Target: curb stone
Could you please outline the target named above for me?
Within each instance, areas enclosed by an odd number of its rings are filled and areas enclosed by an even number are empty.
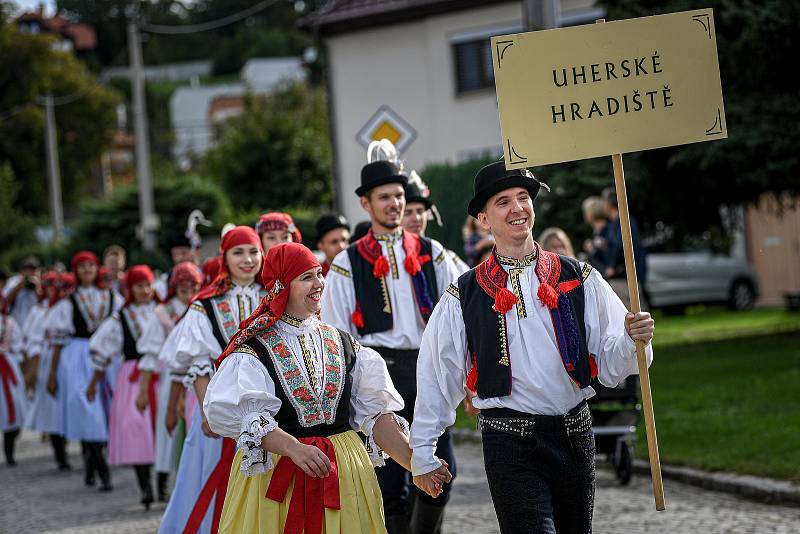
[[[778,504],[800,506],[800,485],[787,481],[755,476],[721,472],[710,472],[687,467],[666,465],[662,464],[662,477],[710,490],[728,493],[752,500],[772,504]],[[480,433],[474,430],[459,428],[451,428],[451,433],[456,440],[480,442]],[[634,460],[634,471],[638,474],[650,476],[649,462],[642,460]]]

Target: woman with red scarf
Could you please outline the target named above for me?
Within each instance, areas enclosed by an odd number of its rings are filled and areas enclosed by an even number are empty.
[[[95,373],[86,391],[87,398],[91,401],[96,397],[98,384],[106,374],[106,370],[113,360],[123,360],[116,375],[113,397],[110,410],[108,451],[110,465],[133,465],[141,493],[141,502],[148,510],[154,499],[151,482],[151,467],[154,461],[154,433],[157,378],[152,375],[157,363],[155,359],[148,361],[137,349],[137,342],[141,339],[144,325],[155,313],[154,274],[148,265],[135,265],[124,274],[124,281],[129,293],[125,305],[103,322],[90,339],[89,344]]]
[[[66,457],[66,443],[63,436],[59,434],[61,430],[57,399],[47,392],[48,375],[51,364],[52,348],[45,329],[49,314],[57,303],[71,291],[74,285],[74,277],[69,273],[61,273],[49,271],[42,276],[42,299],[29,313],[23,330],[25,337],[25,348],[29,361],[29,372],[25,379],[28,389],[33,392],[33,401],[29,408],[25,426],[32,430],[44,433],[49,435],[58,468],[63,471],[71,469]]]
[[[71,261],[71,269],[76,278],[77,288],[67,297],[58,302],[47,317],[46,330],[53,348],[47,391],[58,398],[59,410],[60,433],[68,440],[81,441],[85,468],[85,485],[95,486],[95,471],[101,479],[100,491],[112,491],[110,474],[103,450],[108,439],[107,410],[111,392],[108,372],[101,383],[96,396],[92,401],[87,398],[86,391],[94,373],[89,347],[89,339],[103,321],[122,306],[123,300],[121,296],[109,289],[103,288],[99,275],[100,262],[97,256],[89,251],[83,251],[74,255]]]
[[[214,362],[237,331],[240,323],[254,311],[264,294],[258,275],[261,268],[263,257],[260,238],[252,227],[239,226],[224,234],[220,246],[220,253],[223,259],[218,277],[195,296],[184,316],[171,333],[160,355],[167,363],[173,380],[180,379],[187,388],[193,388],[200,404],[196,407],[182,453],[174,490],[159,529],[160,534],[191,533],[216,533],[232,458],[233,445],[211,431],[201,407],[209,380],[214,371]]]
[[[274,246],[267,255],[262,276],[268,295],[219,358],[219,372],[213,377],[206,394],[204,408],[213,431],[237,440],[237,451],[231,472],[219,532],[348,534],[385,532],[381,495],[373,465],[382,465],[387,453],[403,465],[411,466],[405,421],[392,413],[403,408],[403,400],[391,382],[384,360],[374,350],[362,347],[349,335],[319,320],[320,301],[325,283],[320,264],[311,251],[300,244],[288,243]],[[368,438],[366,448],[354,430],[362,431]]]
[[[302,243],[302,236],[300,232],[297,228],[292,218],[288,213],[278,212],[270,212],[260,216],[255,228],[260,237],[265,254],[267,253],[272,246],[282,243],[289,242]]]
[[[164,362],[157,359],[168,336],[187,309],[192,297],[197,293],[203,281],[203,274],[195,263],[186,261],[178,264],[173,269],[170,276],[167,297],[164,303],[158,305],[143,327],[143,333],[137,344],[137,350],[143,355],[139,365],[140,369],[156,367],[162,374],[159,384],[156,426],[155,465],[158,484],[158,500],[165,503],[168,499],[167,486],[169,474],[177,471],[178,447],[182,439],[174,433],[178,421],[177,406],[184,389],[180,381],[172,381],[165,373],[166,367]]]

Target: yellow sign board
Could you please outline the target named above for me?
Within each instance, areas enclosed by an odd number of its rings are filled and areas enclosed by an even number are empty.
[[[520,168],[725,138],[727,134],[712,9],[703,9],[620,21],[494,37],[491,43],[506,168]]]

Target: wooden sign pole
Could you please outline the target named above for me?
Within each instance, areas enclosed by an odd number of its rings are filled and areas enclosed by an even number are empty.
[[[665,502],[652,400],[648,366],[646,359],[644,342],[636,340],[636,349],[648,449],[655,503],[657,512],[665,510]],[[612,155],[620,225],[622,236],[631,312],[637,313],[641,312],[641,306],[632,240],[630,221],[622,157],[621,153]]]

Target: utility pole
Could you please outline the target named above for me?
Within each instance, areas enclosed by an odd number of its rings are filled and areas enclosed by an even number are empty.
[[[523,18],[526,31],[532,31],[557,28],[560,16],[561,6],[560,0],[523,0]]]
[[[56,244],[63,238],[64,226],[60,172],[56,134],[56,128],[52,95],[44,96],[45,117],[45,146],[50,207],[51,222],[53,229],[53,240]]]
[[[138,229],[143,247],[146,251],[155,251],[157,243],[157,231],[159,227],[159,219],[154,210],[154,201],[152,185],[146,103],[145,96],[144,75],[139,31],[136,22],[130,21],[127,27],[131,85],[133,100],[134,129],[136,148],[136,166],[139,194],[140,224]]]

